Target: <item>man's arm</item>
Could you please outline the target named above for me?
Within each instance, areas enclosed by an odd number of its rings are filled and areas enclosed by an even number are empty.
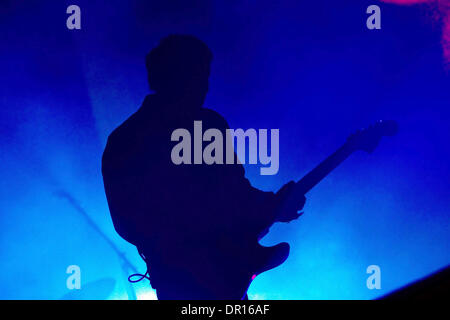
[[[235,163],[218,165],[222,182],[225,188],[223,192],[225,203],[232,203],[231,221],[234,225],[239,224],[245,226],[247,230],[251,230],[259,234],[265,234],[273,223],[278,222],[288,222],[296,219],[301,215],[296,212],[302,209],[305,202],[305,198],[303,194],[295,194],[294,181],[283,186],[277,193],[271,192],[266,192],[253,187],[245,176],[245,171],[243,165],[237,162],[237,156],[234,152]],[[225,134],[229,126],[225,119],[216,112],[208,109],[204,109],[204,118],[208,120],[206,125],[210,128],[216,128],[220,130]]]
[[[234,175],[235,181],[234,185],[239,185],[238,196],[235,191],[235,197],[243,201],[239,204],[239,208],[236,212],[244,217],[237,217],[237,220],[241,221],[249,226],[249,228],[258,234],[258,238],[262,238],[268,232],[270,227],[276,222],[289,222],[297,219],[303,213],[298,213],[304,206],[306,199],[304,195],[295,193],[295,183],[292,181],[286,184],[276,193],[262,191],[253,187],[245,177],[243,167],[241,174]]]

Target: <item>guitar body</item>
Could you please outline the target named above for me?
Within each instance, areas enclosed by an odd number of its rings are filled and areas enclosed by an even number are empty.
[[[212,293],[211,299],[226,300],[230,299],[235,300],[244,299],[251,283],[256,276],[266,271],[273,269],[280,265],[288,258],[290,249],[289,244],[283,242],[273,246],[267,247],[261,245],[256,241],[245,243],[241,242],[238,249],[234,248],[232,249],[228,246],[219,252],[226,260],[221,261],[219,269],[217,263],[213,263],[215,274],[215,278],[206,280],[203,284],[208,286]]]

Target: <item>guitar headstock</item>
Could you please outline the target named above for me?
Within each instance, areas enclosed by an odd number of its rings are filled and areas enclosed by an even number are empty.
[[[373,152],[377,146],[382,136],[392,136],[396,134],[398,130],[398,126],[396,121],[392,120],[381,120],[365,129],[359,130],[353,134],[348,137],[347,141],[347,145],[356,150],[362,150],[369,153]]]

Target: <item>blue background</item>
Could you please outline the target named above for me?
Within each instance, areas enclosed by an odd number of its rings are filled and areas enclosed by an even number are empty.
[[[252,184],[260,189],[276,191],[287,181],[300,178],[344,142],[348,134],[379,119],[397,119],[401,128],[396,138],[384,139],[373,155],[359,153],[354,155],[308,194],[304,216],[293,223],[275,225],[261,243],[268,245],[287,240],[291,245],[291,255],[285,264],[256,278],[249,290],[250,298],[273,299],[371,299],[391,291],[449,264],[450,148],[450,104],[449,75],[442,56],[440,25],[431,21],[429,12],[422,6],[403,7],[371,1],[267,1],[172,1],[5,1],[0,4],[0,75],[0,299],[27,299],[92,298],[126,299],[128,285],[118,256],[60,192],[69,193],[140,272],[146,269],[134,247],[120,238],[113,229],[103,189],[100,167],[101,157],[108,134],[138,108],[148,92],[144,56],[161,37],[173,32],[194,34],[206,42],[214,53],[209,95],[205,105],[221,113],[233,128],[280,128],[280,170],[276,176],[260,176],[258,166],[246,166],[246,173]],[[82,288],[75,294],[66,288],[66,268],[73,264],[81,266]],[[365,9],[372,4],[381,5],[382,30],[367,30]],[[82,12],[82,30],[66,29],[66,7],[78,3]],[[366,268],[374,264],[381,267],[381,290],[368,290]],[[144,282],[134,285],[139,299],[154,298],[154,292]]]

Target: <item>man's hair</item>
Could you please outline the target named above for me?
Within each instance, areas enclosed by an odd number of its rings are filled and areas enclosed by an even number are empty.
[[[177,86],[181,86],[192,77],[193,74],[200,74],[204,71],[206,77],[208,76],[209,68],[213,56],[211,51],[205,43],[194,36],[174,34],[161,39],[158,45],[153,49],[149,53],[146,57],[146,64],[150,88],[156,92],[166,90],[176,89]]]

